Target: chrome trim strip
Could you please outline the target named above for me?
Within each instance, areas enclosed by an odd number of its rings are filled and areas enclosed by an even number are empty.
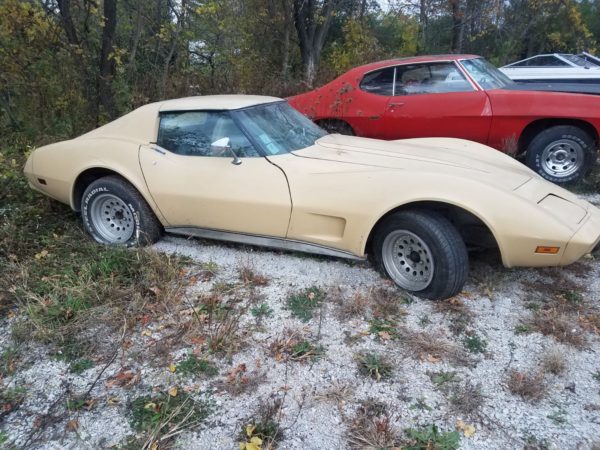
[[[311,243],[289,239],[248,234],[193,227],[165,227],[165,232],[181,235],[239,243],[264,247],[294,251],[348,259],[362,261],[366,260],[366,258],[357,256],[349,252]]]

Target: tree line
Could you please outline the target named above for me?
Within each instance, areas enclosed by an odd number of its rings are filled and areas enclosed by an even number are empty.
[[[202,0],[0,0],[0,134],[42,141],[77,135],[145,103],[166,98],[217,93],[250,93],[283,96],[310,89],[329,80],[354,66],[381,59],[431,53],[473,53],[483,55],[495,64],[500,65],[538,53],[595,51],[600,39],[600,0]]]

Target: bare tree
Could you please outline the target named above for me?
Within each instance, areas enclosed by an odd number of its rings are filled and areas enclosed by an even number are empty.
[[[293,0],[293,13],[294,21],[298,36],[304,75],[304,80],[309,87],[313,86],[320,57],[336,6],[340,4],[340,0]]]
[[[102,32],[98,84],[98,115],[101,107],[110,118],[114,118],[117,114],[117,110],[114,99],[114,95],[111,87],[111,83],[115,75],[116,68],[114,59],[112,56],[114,49],[113,45],[117,23],[117,0],[104,0],[104,7],[103,11],[104,19],[104,26]]]

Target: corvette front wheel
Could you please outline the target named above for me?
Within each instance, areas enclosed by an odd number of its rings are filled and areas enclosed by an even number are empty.
[[[420,297],[437,300],[451,297],[460,293],[465,282],[469,267],[466,246],[457,230],[444,216],[432,211],[410,210],[392,214],[379,225],[374,237],[373,246],[373,254],[375,262],[399,287]]]
[[[150,207],[136,189],[120,177],[114,176],[107,176],[92,182],[85,191],[82,198],[82,215],[84,228],[98,243],[130,246],[151,244],[160,237],[162,229],[160,224]]]

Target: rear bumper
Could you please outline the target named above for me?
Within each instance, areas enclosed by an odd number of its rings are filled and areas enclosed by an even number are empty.
[[[600,249],[600,210],[594,207],[590,207],[588,216],[584,221],[583,225],[579,229],[568,242],[559,265],[565,265],[570,264],[576,261],[586,254],[591,253]]]

